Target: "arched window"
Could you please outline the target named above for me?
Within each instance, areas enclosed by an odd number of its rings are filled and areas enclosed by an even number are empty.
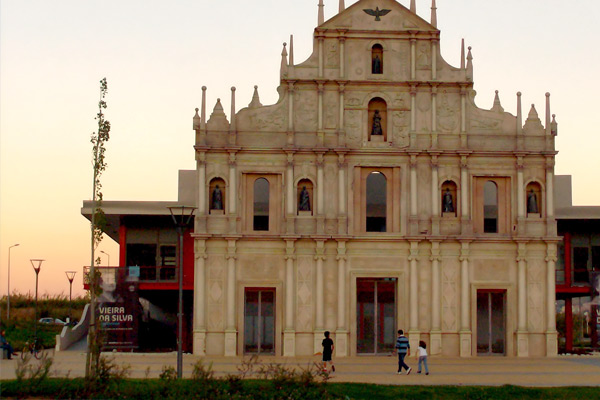
[[[541,187],[539,183],[535,182],[532,182],[527,185],[526,190],[526,209],[528,215],[533,214],[541,214],[542,210],[541,209]]]
[[[210,214],[219,214],[224,213],[225,208],[226,204],[226,189],[224,180],[221,178],[214,178],[210,181],[209,188],[209,193],[208,202],[209,206]]]
[[[387,141],[387,103],[382,98],[376,97],[369,102],[368,109],[368,135],[369,141]]]
[[[387,208],[387,183],[384,174],[377,172],[371,172],[367,178],[366,183],[366,232],[386,232]]]
[[[254,181],[253,192],[254,194],[253,199],[253,230],[258,231],[269,231],[269,182],[264,178],[259,178]]]
[[[382,74],[383,72],[383,47],[379,44],[375,44],[372,48],[372,74]]]
[[[484,216],[484,233],[498,233],[498,188],[495,182],[491,181],[487,181],[484,185],[483,191],[484,195],[484,208],[483,212]]]

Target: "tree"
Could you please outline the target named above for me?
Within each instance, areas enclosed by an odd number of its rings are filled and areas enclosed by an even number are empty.
[[[100,292],[99,283],[100,273],[95,269],[95,264],[100,264],[100,257],[95,259],[95,252],[102,239],[107,220],[101,207],[103,197],[100,178],[107,165],[105,161],[105,143],[109,140],[110,122],[105,119],[104,110],[108,107],[104,99],[108,90],[106,77],[100,80],[100,98],[98,104],[98,112],[95,118],[98,122],[98,131],[91,134],[91,141],[93,148],[92,156],[93,174],[93,190],[91,220],[91,261],[89,275],[90,299],[90,324],[88,332],[88,347],[86,361],[86,378],[94,376],[98,366],[100,356],[101,344],[98,327],[98,317],[96,307],[96,298]]]

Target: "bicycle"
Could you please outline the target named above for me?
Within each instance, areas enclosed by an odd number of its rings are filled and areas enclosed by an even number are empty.
[[[39,343],[37,338],[34,338],[33,342],[26,342],[25,346],[22,351],[21,354],[21,359],[24,360],[26,356],[26,353],[31,353],[34,357],[35,358],[39,360],[42,356],[42,350],[43,350],[40,344]]]

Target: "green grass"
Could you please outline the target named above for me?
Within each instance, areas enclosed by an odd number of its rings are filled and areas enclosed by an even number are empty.
[[[25,398],[29,397],[60,398],[108,398],[131,399],[179,399],[184,398],[207,399],[331,399],[350,399],[383,400],[414,399],[475,400],[492,399],[496,400],[537,399],[549,400],[560,399],[582,399],[591,400],[600,399],[600,388],[584,387],[540,388],[527,388],[507,385],[498,387],[460,386],[392,386],[352,383],[313,383],[308,385],[289,383],[280,388],[274,380],[247,380],[232,382],[225,379],[216,379],[197,381],[186,379],[181,381],[152,379],[127,379],[109,383],[103,390],[90,392],[83,378],[70,379],[47,379],[37,385],[32,385],[14,380],[1,382],[2,398]]]

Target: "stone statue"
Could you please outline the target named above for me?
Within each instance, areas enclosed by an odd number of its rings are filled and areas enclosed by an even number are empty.
[[[372,64],[372,74],[380,74],[382,73],[382,69],[381,60],[379,57],[379,55],[376,55],[374,59],[373,57]]]
[[[527,212],[530,213],[539,213],[537,201],[537,197],[533,190],[533,189],[528,193],[527,200]]]
[[[446,190],[444,194],[443,195],[443,212],[454,212],[453,198],[448,188],[446,188]]]
[[[211,209],[218,210],[223,210],[222,192],[221,191],[218,185],[216,185],[214,189],[212,194]]]
[[[373,121],[371,135],[381,135],[384,133],[382,132],[381,119],[382,119],[379,113],[379,110],[375,110],[374,116],[373,117]]]
[[[299,211],[311,211],[309,194],[306,188],[306,186],[303,186],[301,192],[300,191],[299,202],[298,207]]]

